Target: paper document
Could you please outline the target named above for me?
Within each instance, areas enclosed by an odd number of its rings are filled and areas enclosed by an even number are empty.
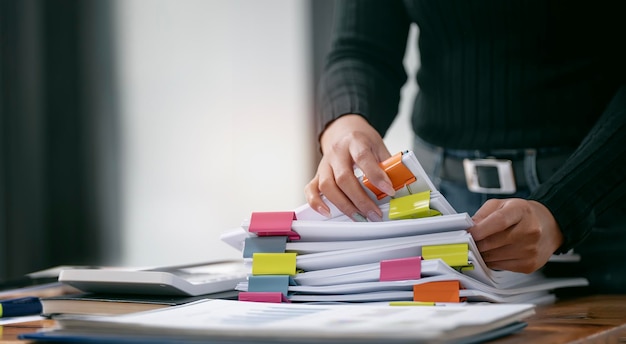
[[[264,340],[296,342],[334,342],[343,341],[364,343],[395,342],[406,342],[417,343],[435,340],[440,343],[482,334],[525,319],[534,313],[534,306],[529,304],[448,306],[432,307],[397,307],[379,304],[359,305],[277,304],[220,300],[207,300],[202,302],[159,310],[112,317],[72,317],[58,320],[62,331],[72,333],[107,336],[111,333],[123,333],[136,336],[141,335],[166,339],[214,341],[219,339],[230,342],[245,343]]]
[[[547,278],[539,271],[528,274],[490,269],[483,259],[474,239],[467,230],[475,224],[469,214],[456,212],[429,179],[412,152],[406,150],[379,164],[389,177],[396,193],[392,198],[376,188],[365,176],[355,173],[366,193],[377,204],[384,215],[381,222],[353,221],[327,200],[323,199],[330,209],[330,217],[323,217],[305,204],[291,211],[255,212],[236,229],[223,235],[222,240],[242,252],[243,260],[248,272],[247,281],[237,284],[241,301],[274,302],[365,302],[405,300],[444,302],[486,301],[498,303],[533,302],[542,303],[555,299],[551,294],[554,289],[584,286],[589,282],[583,278],[571,278],[555,279]],[[567,263],[574,256],[552,258]]]

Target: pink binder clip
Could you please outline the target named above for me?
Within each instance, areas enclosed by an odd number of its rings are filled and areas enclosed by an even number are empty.
[[[420,279],[421,275],[421,264],[422,258],[418,256],[419,257],[413,257],[388,260],[384,260],[380,262],[380,281],[388,281],[409,280]]]
[[[272,303],[281,303],[283,302],[290,303],[290,299],[289,301],[282,292],[240,292],[238,296],[239,301],[261,302]]]
[[[288,212],[253,212],[250,219],[249,232],[257,234],[259,236],[288,236],[290,240],[296,240],[300,239],[300,235],[292,230],[292,223],[296,218],[295,212],[290,211]]]

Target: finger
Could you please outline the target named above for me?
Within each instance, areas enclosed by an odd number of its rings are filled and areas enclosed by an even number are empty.
[[[349,170],[339,165],[332,168],[325,164],[318,167],[319,189],[323,195],[342,212],[355,221],[364,221],[365,217],[347,195],[347,193],[352,194],[357,194],[354,198],[359,198],[358,193],[362,197],[369,200],[369,198],[365,192],[361,187],[359,181],[357,180],[351,167]]]
[[[514,227],[512,227],[493,234],[478,241],[476,241],[476,245],[478,249],[481,253],[487,251],[493,250],[498,248],[512,244],[513,242],[514,232],[513,234]]]
[[[355,147],[351,147],[351,154],[356,164],[371,183],[378,189],[386,194],[391,196],[395,195],[395,191],[393,187],[390,179],[386,172],[381,168],[380,163],[390,157],[389,153],[384,147],[382,153],[375,153],[369,149],[359,149]]]
[[[317,175],[305,186],[304,192],[307,202],[311,208],[327,218],[331,217],[330,209],[324,202],[321,196],[319,188],[319,179]]]
[[[538,265],[531,259],[513,259],[509,260],[504,260],[491,262],[486,264],[490,269],[495,270],[503,270],[515,272],[528,274],[534,272],[540,268],[540,265]]]
[[[498,202],[499,206],[494,209],[492,204],[485,203],[485,205],[479,209],[480,215],[485,217],[468,230],[468,231],[473,237],[475,241],[479,241],[494,234],[505,230],[520,222],[522,219],[523,212],[520,207],[517,207],[508,200],[502,203]],[[481,212],[485,206],[488,208]]]
[[[370,152],[368,153],[360,153],[357,157],[350,155],[350,160],[345,160],[341,161],[340,165],[342,169],[333,165],[333,170],[335,174],[335,180],[337,185],[348,198],[352,204],[356,207],[358,214],[365,216],[369,221],[382,221],[382,212],[376,203],[368,195],[354,173],[353,165],[348,169],[343,165],[353,161],[359,166],[357,160],[363,163],[363,161],[372,161],[378,170],[385,174],[378,165],[376,156],[372,154],[370,149],[361,149],[351,148],[351,150],[361,152]],[[354,219],[351,213],[346,213]],[[351,145],[353,146],[362,147],[358,145]]]
[[[535,245],[518,246],[512,245],[509,245],[498,248],[480,253],[487,266],[493,269],[497,269],[528,273],[533,272],[545,264],[545,261],[540,261]]]
[[[485,263],[492,263],[500,261],[512,260],[516,260],[523,259],[524,255],[520,254],[520,251],[515,248],[511,245],[508,245],[485,251],[481,251],[481,255]]]

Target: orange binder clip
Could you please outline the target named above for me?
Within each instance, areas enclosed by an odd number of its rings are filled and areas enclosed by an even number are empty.
[[[413,300],[421,302],[460,302],[460,290],[461,286],[459,281],[453,280],[448,281],[442,281],[430,282],[413,286]]]
[[[415,182],[416,178],[413,174],[402,162],[402,152],[400,152],[379,164],[382,169],[387,173],[392,183],[394,190],[398,190],[408,184]],[[362,182],[365,186],[376,195],[377,199],[379,200],[387,196],[385,193],[377,189],[369,180],[365,175]]]

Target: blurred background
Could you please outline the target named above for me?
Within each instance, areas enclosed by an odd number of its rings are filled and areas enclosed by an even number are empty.
[[[285,211],[305,203],[303,188],[314,174],[319,157],[314,122],[316,84],[330,43],[334,3],[329,0],[1,0],[0,13],[0,280],[58,265],[83,264],[141,266],[172,265],[240,257],[240,253],[220,242],[219,235],[236,227],[254,211]],[[392,153],[411,148],[408,111],[417,87],[412,76],[403,90],[400,114],[385,139]],[[404,60],[409,73],[417,68],[417,54],[413,46]]]

